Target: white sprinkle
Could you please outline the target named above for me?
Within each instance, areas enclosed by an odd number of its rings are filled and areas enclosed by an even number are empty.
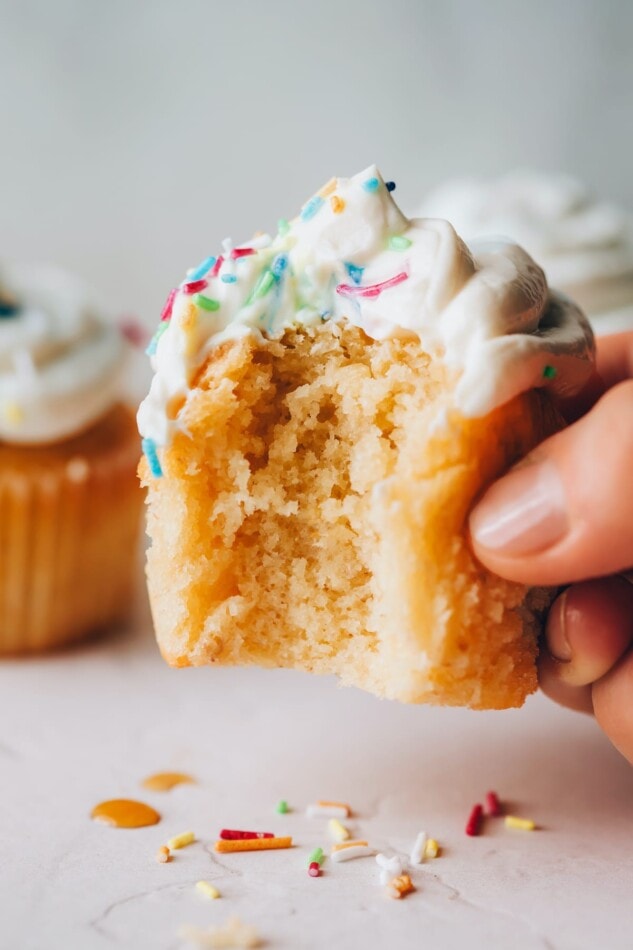
[[[356,858],[367,856],[372,856],[375,854],[375,850],[370,847],[363,845],[356,846],[352,846],[336,851],[331,854],[331,861],[338,863]]]
[[[427,840],[427,832],[421,831],[417,836],[410,854],[410,863],[416,865],[423,864],[425,848]]]

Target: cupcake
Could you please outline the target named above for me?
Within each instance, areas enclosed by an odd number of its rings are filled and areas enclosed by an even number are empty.
[[[523,170],[510,173],[496,180],[468,179],[450,181],[428,194],[418,212],[425,216],[447,218],[467,240],[488,235],[505,235],[521,244],[542,266],[551,285],[570,296],[584,309],[599,335],[633,327],[633,218],[612,204],[597,200],[581,183],[566,175]]]
[[[519,705],[536,686],[535,657],[540,620],[553,592],[510,583],[487,572],[470,553],[465,524],[473,500],[491,481],[562,424],[551,395],[578,390],[592,372],[593,339],[589,325],[575,304],[549,290],[542,270],[516,245],[501,242],[468,248],[446,221],[406,219],[392,199],[393,186],[373,166],[351,179],[331,179],[274,238],[262,235],[237,245],[226,239],[219,254],[205,258],[169,296],[153,346],[154,380],[137,416],[146,456],[140,473],[149,490],[148,586],[159,646],[171,665],[252,664],[338,674],[340,681],[392,699],[494,708]]]
[[[132,412],[119,401],[125,347],[119,332],[96,312],[86,291],[75,279],[54,269],[6,267],[0,274],[0,617],[0,654],[16,654],[59,646],[110,625],[125,614],[129,606],[142,499],[134,473],[138,459],[138,438]]]

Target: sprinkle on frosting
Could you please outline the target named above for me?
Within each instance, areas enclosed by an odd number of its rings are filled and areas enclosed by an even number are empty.
[[[325,320],[348,321],[364,330],[370,338],[417,337],[434,358],[442,359],[459,374],[453,403],[466,416],[482,416],[521,392],[543,384],[568,394],[580,388],[590,373],[594,342],[587,321],[570,300],[548,289],[543,272],[521,248],[507,241],[479,241],[467,247],[447,222],[433,219],[406,219],[393,200],[393,182],[385,183],[374,165],[350,179],[333,178],[307,201],[294,221],[280,220],[276,237],[260,234],[236,248],[228,238],[211,267],[211,256],[190,273],[169,299],[163,315],[168,327],[150,346],[155,377],[138,415],[140,432],[160,450],[183,425],[166,410],[175,401],[185,406],[196,371],[216,344],[247,335],[279,339],[288,328],[318,326]],[[222,280],[236,268],[237,280]]]

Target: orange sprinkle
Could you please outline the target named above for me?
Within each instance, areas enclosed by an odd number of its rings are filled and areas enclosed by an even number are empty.
[[[195,783],[195,780],[188,774],[176,772],[161,772],[150,775],[142,781],[143,788],[153,791],[168,791],[180,784],[191,783]],[[177,414],[178,410],[174,412]]]
[[[325,198],[331,195],[334,191],[336,187],[337,181],[336,177],[332,177],[318,192],[319,197]]]
[[[351,809],[348,804],[334,801],[327,801],[319,800],[316,804],[321,807],[330,807],[344,809],[349,817],[351,813]]]
[[[359,846],[368,847],[368,841],[364,840],[349,840],[344,842],[332,845],[331,852],[332,853],[346,849],[346,848]]]
[[[333,195],[330,199],[330,202],[333,213],[338,214],[344,210],[345,206],[345,201],[337,195]]]
[[[292,847],[292,836],[281,837],[254,839],[242,839],[232,840],[220,839],[215,842],[214,848],[216,852],[221,853],[243,852],[250,851],[257,851],[273,849],[282,849]]]
[[[160,820],[160,814],[153,808],[141,802],[123,799],[103,801],[92,809],[91,816],[94,820],[102,822],[114,827],[123,828],[139,828],[157,824]]]
[[[403,874],[392,879],[387,886],[387,892],[393,899],[400,899],[407,894],[411,893],[414,889],[410,876],[407,874]]]

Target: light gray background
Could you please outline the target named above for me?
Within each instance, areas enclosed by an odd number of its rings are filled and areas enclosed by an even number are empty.
[[[332,174],[351,174],[373,161],[399,185],[397,195],[406,210],[413,210],[426,187],[453,173],[498,173],[521,164],[574,172],[604,195],[633,207],[632,145],[633,141],[633,3],[626,0],[451,0],[393,0],[389,2],[258,0],[47,0],[0,0],[0,257],[53,261],[84,274],[116,309],[134,310],[153,324],[166,293],[187,267],[215,250],[221,237],[246,238],[256,227],[273,228],[279,215],[291,216],[304,198]]]

